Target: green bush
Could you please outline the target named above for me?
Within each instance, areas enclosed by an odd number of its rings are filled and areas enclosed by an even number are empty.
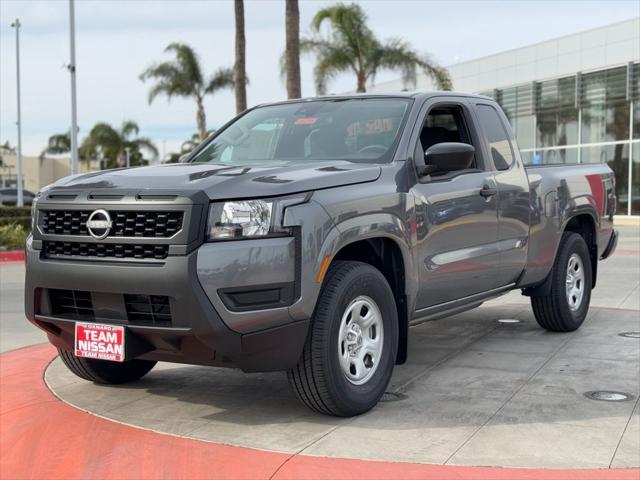
[[[26,217],[31,217],[31,208],[29,207],[0,206],[0,218]]]
[[[0,209],[0,227],[20,226],[24,231],[29,232],[31,228],[31,211],[30,207],[12,207],[2,206]],[[0,245],[4,245],[3,241]]]
[[[27,230],[31,230],[31,217],[0,217],[0,226],[13,225],[20,225]]]
[[[26,239],[29,233],[29,229],[20,224],[10,224],[8,225],[0,225],[0,250],[20,250],[24,249]]]

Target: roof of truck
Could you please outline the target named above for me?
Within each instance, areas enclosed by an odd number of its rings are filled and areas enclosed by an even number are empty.
[[[400,92],[377,93],[360,93],[338,94],[333,94],[310,97],[273,102],[267,102],[256,106],[274,105],[308,101],[345,99],[356,98],[422,98],[436,96],[453,96],[462,97],[481,98],[487,100],[493,100],[492,98],[482,95],[448,91],[398,91]]]

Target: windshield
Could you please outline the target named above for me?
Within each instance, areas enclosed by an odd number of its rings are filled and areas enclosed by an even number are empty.
[[[240,165],[281,162],[296,160],[343,160],[355,162],[387,162],[391,160],[398,138],[401,124],[408,109],[409,100],[393,98],[370,98],[366,99],[343,99],[301,102],[261,107],[249,112],[220,132],[197,154],[189,161],[201,163],[213,163]]]

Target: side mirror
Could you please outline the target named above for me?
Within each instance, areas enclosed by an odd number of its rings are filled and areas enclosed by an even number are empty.
[[[472,165],[475,155],[475,148],[471,145],[463,143],[453,142],[446,142],[433,145],[427,149],[425,153],[424,164],[419,170],[419,174],[423,176],[438,172],[450,172],[468,169]]]
[[[188,159],[191,152],[187,153],[186,153],[180,156],[178,160],[178,163],[186,163],[187,159]]]

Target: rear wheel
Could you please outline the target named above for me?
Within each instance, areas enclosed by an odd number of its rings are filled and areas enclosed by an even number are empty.
[[[388,385],[395,363],[398,339],[397,311],[393,294],[383,274],[373,266],[360,262],[336,261],[329,270],[316,309],[308,338],[298,365],[288,372],[288,379],[298,399],[308,407],[321,413],[338,416],[351,416],[364,413],[376,405]]]
[[[131,382],[138,380],[148,373],[155,365],[156,361],[138,360],[135,359],[123,362],[115,362],[83,358],[76,357],[73,353],[63,349],[58,349],[59,355],[62,361],[70,371],[79,377],[92,382],[102,384],[119,384]]]
[[[584,321],[588,311],[590,300],[592,284],[592,278],[590,254],[586,243],[581,235],[571,232],[564,232],[551,275],[551,287],[548,295],[531,297],[531,301],[534,313],[539,325],[550,331],[563,332],[573,331],[579,328]]]

